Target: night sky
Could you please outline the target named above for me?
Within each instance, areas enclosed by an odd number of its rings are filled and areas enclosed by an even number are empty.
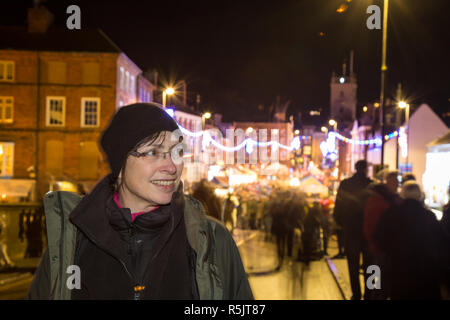
[[[71,4],[79,4],[82,15],[82,28],[101,28],[142,70],[157,69],[161,80],[172,83],[185,78],[188,85],[188,98],[193,104],[197,93],[201,94],[201,105],[204,110],[223,113],[224,121],[241,120],[267,120],[267,108],[279,95],[283,101],[291,100],[288,114],[305,113],[313,109],[322,109],[322,117],[324,121],[329,111],[329,84],[332,71],[341,72],[344,59],[348,60],[351,49],[355,51],[355,70],[358,80],[358,107],[378,98],[380,89],[381,30],[368,30],[366,26],[366,7],[371,4],[378,4],[382,9],[382,0],[346,0],[198,1],[98,1],[94,0],[82,1],[50,0],[43,2],[55,16],[55,24],[64,28],[67,18],[66,7]],[[407,99],[414,106],[426,101],[439,114],[450,110],[449,26],[450,0],[391,0],[389,9],[388,58],[388,79],[387,96],[394,96],[397,83],[401,82]],[[0,25],[23,25],[26,19],[26,8],[32,5],[32,1],[3,1],[0,5]],[[335,11],[344,2],[349,8],[341,15]]]

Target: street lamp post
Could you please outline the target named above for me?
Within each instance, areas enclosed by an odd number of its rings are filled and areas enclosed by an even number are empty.
[[[171,95],[175,92],[173,88],[170,87],[168,88],[163,91],[162,102],[163,108],[167,107],[166,106],[166,97],[167,95]]]
[[[329,125],[332,126],[333,126],[334,131],[337,132],[337,123],[334,119],[330,119],[329,121]]]
[[[386,61],[387,41],[387,30],[388,12],[389,0],[384,0],[383,15],[383,26],[382,47],[382,51],[381,74],[381,79],[380,102],[380,107],[381,119],[380,123],[381,129],[381,168],[385,167],[384,166],[384,149],[385,139],[383,138],[385,133],[384,115],[385,103],[385,88],[387,69]]]
[[[211,118],[211,113],[209,112],[205,112],[207,113],[203,113],[202,116],[202,130],[206,129],[205,128],[205,119],[207,119]]]

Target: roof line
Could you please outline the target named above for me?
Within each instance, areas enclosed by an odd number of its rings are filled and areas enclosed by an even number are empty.
[[[102,36],[108,41],[110,45],[114,47],[114,48],[120,52],[123,52],[123,50],[119,49],[121,48],[117,46],[106,34],[107,33],[104,33],[102,29],[98,28],[97,29]]]

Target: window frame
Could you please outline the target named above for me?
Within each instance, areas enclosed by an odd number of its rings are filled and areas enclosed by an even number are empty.
[[[14,159],[15,147],[15,143],[10,141],[0,141],[1,147],[3,150],[3,154],[1,155],[0,156],[3,157],[1,170],[0,175],[1,178],[13,177],[14,175]],[[12,146],[11,159],[11,170],[10,174],[6,174],[6,170],[2,170],[6,168],[7,164],[8,163],[4,160],[7,156],[5,145],[10,145]]]
[[[64,96],[46,96],[46,126],[49,127],[65,127],[66,121],[66,97]],[[63,124],[50,124],[50,100],[56,100],[60,98],[63,102],[62,107],[62,114],[63,112],[62,119]]]
[[[132,75],[130,75],[130,83],[129,94],[135,96],[136,93],[134,87],[135,89],[135,77]]]
[[[3,101],[0,105],[0,123],[5,124],[10,124],[14,122],[14,97],[12,96],[0,96],[0,99],[5,100],[10,99],[12,100],[11,107],[11,119],[5,119],[4,114],[5,114],[5,110],[7,106],[5,102],[4,104]]]
[[[15,80],[15,61],[11,60],[0,60],[0,64],[3,64],[3,72],[0,76],[4,77],[2,78],[0,78],[0,82],[14,82]],[[8,71],[7,73],[8,65],[12,65],[12,79],[7,79]]]
[[[99,97],[82,97],[81,100],[81,117],[80,119],[82,128],[96,128],[100,127],[100,120],[101,102],[101,98]],[[86,119],[85,102],[87,101],[96,101],[97,103],[97,125],[90,125],[86,124]]]
[[[127,94],[128,93],[130,89],[129,90],[130,80],[130,75],[129,71],[126,71],[125,74],[125,85],[124,90]]]
[[[120,67],[120,80],[119,78],[120,83],[119,85],[121,90],[125,89],[124,88],[125,72],[124,67]]]

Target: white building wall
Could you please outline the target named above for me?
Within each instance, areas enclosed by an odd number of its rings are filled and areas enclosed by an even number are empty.
[[[426,168],[426,155],[428,150],[427,145],[434,140],[444,135],[448,131],[448,127],[445,124],[434,112],[427,104],[422,104],[411,117],[409,123],[410,130],[409,131],[409,162],[412,163],[412,172],[416,177],[419,183],[422,184],[422,177]],[[400,161],[403,161],[400,156]]]

